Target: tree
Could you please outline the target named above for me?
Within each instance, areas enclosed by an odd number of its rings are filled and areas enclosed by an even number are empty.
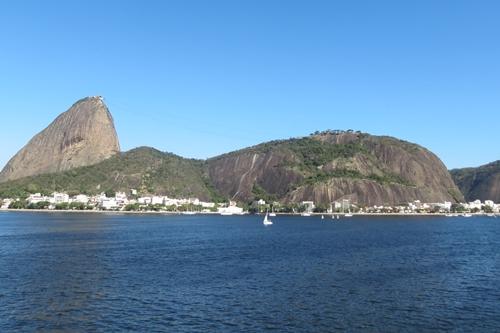
[[[493,213],[493,208],[490,206],[483,205],[482,208],[485,213]]]
[[[110,198],[115,197],[116,193],[111,189],[109,189],[105,191],[105,193],[106,197]]]
[[[85,204],[77,202],[72,202],[69,206],[70,209],[75,210],[85,210]]]
[[[327,206],[322,204],[318,204],[314,209],[313,211],[316,213],[323,213],[327,211],[328,210]]]
[[[58,210],[68,210],[69,208],[69,203],[58,203],[60,204],[56,204],[55,209]]]
[[[125,206],[124,210],[127,211],[138,211],[140,209],[140,205],[137,203],[133,203],[135,204],[129,204]]]
[[[27,207],[27,202],[24,200],[16,200],[18,201],[14,201],[9,205],[9,209],[26,209]]]
[[[453,212],[460,213],[465,211],[465,209],[461,204],[453,203],[450,210],[452,211],[450,212]]]

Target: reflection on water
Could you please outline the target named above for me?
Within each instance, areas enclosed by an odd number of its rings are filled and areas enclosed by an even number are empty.
[[[494,331],[500,327],[500,222],[486,218],[354,218],[346,222],[326,222],[314,217],[277,217],[272,227],[262,226],[260,217],[176,216],[143,216],[137,215],[0,213],[0,331],[167,331],[180,332],[207,331],[211,332],[260,331],[320,332],[344,330],[365,331],[426,331],[433,330]]]

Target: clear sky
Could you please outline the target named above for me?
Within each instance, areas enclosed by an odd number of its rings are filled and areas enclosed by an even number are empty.
[[[449,168],[480,165],[500,158],[500,1],[419,0],[415,1],[290,1],[257,0],[239,1],[29,1],[0,1],[0,167],[34,135],[80,98],[91,95],[103,95],[113,115],[123,151],[143,144],[188,157],[203,158],[273,139],[301,136],[323,129],[352,129],[394,136],[423,145],[437,154]]]

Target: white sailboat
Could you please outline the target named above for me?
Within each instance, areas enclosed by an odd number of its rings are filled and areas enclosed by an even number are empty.
[[[271,225],[274,223],[268,218],[268,214],[267,211],[264,219],[263,222],[264,225]]]
[[[276,217],[276,213],[274,212],[274,208],[272,208],[271,212],[269,214],[270,217]]]

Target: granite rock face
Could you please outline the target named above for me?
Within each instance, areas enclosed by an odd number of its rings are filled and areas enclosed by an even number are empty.
[[[23,177],[62,171],[98,163],[118,153],[120,148],[112,116],[101,97],[88,97],[78,101],[67,111],[58,116],[48,127],[34,137],[11,159],[0,173],[0,182],[18,179]]]
[[[445,166],[436,155],[421,146],[386,136],[375,136],[363,133],[328,131],[303,138],[270,142],[213,158],[207,161],[208,173],[216,189],[224,195],[235,200],[247,201],[256,199],[263,194],[270,199],[287,202],[299,202],[308,200],[327,205],[332,202],[343,199],[362,205],[395,205],[417,200],[424,202],[462,201],[463,197],[453,181]]]
[[[482,201],[488,200],[492,200],[497,203],[500,202],[500,160],[475,168],[471,168],[455,169],[450,171],[455,182],[464,195],[467,201],[472,201],[478,199]]]

